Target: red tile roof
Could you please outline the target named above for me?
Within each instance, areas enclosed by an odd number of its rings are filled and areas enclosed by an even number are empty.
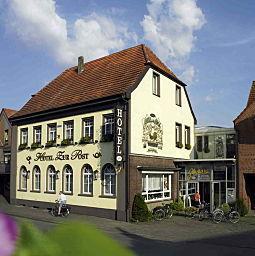
[[[234,121],[235,125],[236,125],[242,121],[244,120],[255,116],[255,81],[253,81],[250,91],[246,107],[244,109],[237,117]]]
[[[3,112],[4,110],[6,114],[8,118],[9,118],[17,112],[17,110],[10,109],[4,108],[3,107]]]
[[[77,74],[77,66],[67,69],[61,74],[38,92],[12,117],[14,118],[24,116],[59,108],[70,105],[82,103],[102,98],[121,94],[127,91],[130,87],[134,85],[138,78],[145,68],[146,65],[151,65],[156,67],[174,78],[178,80],[172,71],[164,64],[158,58],[149,48],[144,45],[140,45],[85,63],[85,64],[83,73]]]

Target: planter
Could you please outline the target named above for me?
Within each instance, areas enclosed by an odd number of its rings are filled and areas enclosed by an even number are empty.
[[[45,148],[52,147],[56,146],[56,141],[49,141],[45,144]]]
[[[73,143],[73,141],[69,139],[65,139],[61,142],[61,146],[66,146],[74,144]]]
[[[41,148],[42,144],[41,146],[41,143],[32,143],[31,145],[31,149],[34,149]]]
[[[23,143],[25,144],[20,144],[18,148],[18,150],[23,150],[27,148],[27,143]]]

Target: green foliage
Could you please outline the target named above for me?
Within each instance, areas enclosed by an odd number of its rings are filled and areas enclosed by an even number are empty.
[[[176,201],[170,204],[172,209],[175,211],[183,211],[184,209],[184,203],[182,199],[180,198],[179,197]]]
[[[186,149],[190,150],[191,149],[191,145],[190,144],[186,144],[185,146],[185,150]]]
[[[55,256],[62,255],[60,256],[83,255],[102,255],[107,256],[118,255],[129,256],[133,255],[130,251],[123,247],[113,240],[95,228],[87,224],[76,222],[59,225],[46,234],[42,233],[29,223],[23,223],[20,228],[20,236],[17,244],[17,248],[14,256]]]
[[[18,150],[22,150],[26,149],[27,145],[27,143],[23,143],[25,144],[20,144],[18,148]]]
[[[184,147],[183,146],[182,142],[176,142],[176,147],[180,148]]]
[[[222,211],[223,209],[224,214],[226,214],[230,212],[230,207],[228,203],[223,203],[220,208]]]
[[[102,136],[102,140],[100,141],[105,142],[109,142],[113,141],[113,134],[103,134]]]
[[[240,216],[244,216],[248,214],[248,208],[244,200],[242,199],[237,199],[236,202],[236,206],[238,213],[239,211]]]
[[[40,147],[41,147],[41,143],[35,142],[31,144],[31,149],[36,149]]]
[[[69,139],[63,139],[61,143],[61,146],[67,146],[72,144],[72,141]]]
[[[132,219],[136,221],[140,221],[142,222],[147,221],[151,218],[151,214],[148,209],[147,205],[144,200],[144,199],[141,194],[136,194],[133,202],[132,213]]]
[[[81,138],[79,142],[79,144],[87,144],[92,142],[92,137],[91,137],[87,135],[86,136]]]
[[[185,210],[186,213],[194,213],[198,211],[198,208],[197,208],[193,206],[189,207],[186,207]]]
[[[56,145],[56,141],[54,140],[50,141],[48,141],[45,145],[45,147],[52,147]]]

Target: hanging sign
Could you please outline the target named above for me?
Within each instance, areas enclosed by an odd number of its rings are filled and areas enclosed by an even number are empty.
[[[124,160],[124,152],[123,139],[124,121],[124,107],[121,105],[117,105],[115,109],[115,137],[114,141],[115,153],[115,164],[121,164]]]
[[[211,177],[211,171],[207,169],[198,169],[192,168],[188,170],[187,175],[187,180],[190,181],[210,181]]]

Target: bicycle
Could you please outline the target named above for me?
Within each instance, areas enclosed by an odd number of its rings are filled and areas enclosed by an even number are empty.
[[[239,222],[240,218],[240,214],[235,210],[233,209],[235,208],[231,208],[229,212],[226,213],[222,212],[222,220],[227,221],[228,221],[234,224]]]
[[[217,224],[221,222],[223,217],[224,213],[221,209],[216,208],[212,213],[210,210],[210,204],[208,203],[204,203],[204,207],[199,211],[198,218],[201,221],[205,219],[210,219],[215,223]]]
[[[160,221],[165,218],[171,218],[173,215],[173,211],[170,205],[171,204],[162,204],[162,206],[155,207],[153,210],[153,218],[158,221]]]

